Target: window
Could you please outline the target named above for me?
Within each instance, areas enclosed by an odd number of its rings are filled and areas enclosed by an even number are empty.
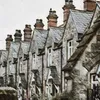
[[[72,90],[72,79],[69,77],[67,80],[65,77],[65,89],[66,89],[68,93]]]
[[[68,41],[68,60],[72,54],[72,40]]]
[[[23,69],[22,66],[22,60],[20,63],[20,71],[21,73]]]
[[[91,81],[91,89],[95,88],[96,85],[97,87],[98,81],[96,79],[96,73],[91,73],[90,75],[91,79],[90,77]]]
[[[33,61],[32,68],[33,70],[36,66],[36,56],[37,55],[33,54]]]
[[[95,81],[95,74],[93,77],[93,81]]]
[[[12,72],[12,64],[10,60],[9,62],[9,73],[11,76]]]
[[[23,57],[19,58],[20,70],[20,74],[23,70],[23,65],[22,58]]]
[[[52,51],[50,47],[48,50],[48,66],[51,66],[52,64]]]

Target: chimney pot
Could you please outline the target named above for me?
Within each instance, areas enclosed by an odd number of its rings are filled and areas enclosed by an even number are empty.
[[[54,9],[53,11],[51,7],[50,9],[48,17],[47,15],[48,23],[48,27],[57,27],[57,22],[58,16],[56,15],[56,11]]]
[[[96,6],[96,1],[94,0],[84,0],[84,10],[92,11],[95,10]]]
[[[63,10],[63,20],[64,24],[65,24],[67,20],[69,15],[70,9],[75,9],[75,6],[73,4],[73,0],[65,0],[65,4],[62,8]]]
[[[21,30],[16,29],[15,32],[14,36],[15,38],[15,42],[19,42],[23,39],[20,38],[22,37]]]
[[[9,35],[8,33],[6,40],[6,50],[8,50],[9,52],[10,45],[13,40],[12,35]]]
[[[30,42],[31,40],[31,31],[32,33],[31,25],[26,24],[25,27],[24,31],[23,29],[24,33],[24,41]]]
[[[42,19],[36,19],[36,22],[34,26],[36,29],[43,29],[44,25],[42,21]]]

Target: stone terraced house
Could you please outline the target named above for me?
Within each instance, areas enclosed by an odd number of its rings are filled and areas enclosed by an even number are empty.
[[[0,86],[6,86],[5,82],[7,77],[6,75],[7,75],[6,69],[7,61],[6,63],[7,59],[7,57],[8,53],[7,50],[0,50],[0,72],[1,70],[0,75]]]
[[[94,14],[90,25],[88,29],[87,29],[82,37],[82,39],[77,47],[75,51],[72,55],[68,60],[66,65],[63,69],[63,70],[65,74],[64,79],[65,77],[66,90],[64,95],[63,93],[63,98],[64,96],[68,97],[66,99],[70,100],[74,99],[75,100],[99,100],[100,98],[100,75],[99,77],[100,71],[100,65],[99,44],[100,38],[100,27],[99,29],[100,23],[100,2],[97,2],[97,6]],[[70,85],[69,86],[66,84],[70,83]],[[68,89],[66,88],[70,88],[70,90]]]
[[[12,35],[8,35],[6,41],[6,50],[1,50],[0,53],[0,69],[3,73],[0,73],[0,86],[7,86],[12,87],[18,90],[18,100],[28,99],[33,100],[49,100],[56,99],[58,94],[61,96],[58,96],[60,100],[93,100],[91,99],[95,96],[91,96],[92,92],[93,89],[99,87],[99,82],[98,84],[97,80],[99,81],[99,54],[98,56],[99,50],[99,21],[100,3],[92,0],[84,0],[84,10],[77,10],[73,4],[73,0],[65,0],[65,4],[63,7],[63,24],[59,26],[57,25],[57,21],[58,17],[55,10],[50,9],[49,14],[47,17],[47,23],[48,28],[44,30],[44,25],[42,21],[42,19],[36,19],[36,22],[32,31],[31,26],[32,25],[25,25],[25,29],[23,30],[24,34],[24,36],[23,34],[24,40],[22,40],[22,35],[21,30],[16,30],[14,36],[14,40],[12,39]],[[97,51],[95,50],[97,47]]]

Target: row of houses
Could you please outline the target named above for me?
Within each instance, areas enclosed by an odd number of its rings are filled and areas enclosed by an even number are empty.
[[[42,19],[36,19],[36,22],[33,29],[32,30],[31,25],[25,25],[25,29],[23,30],[24,34],[24,40],[22,40],[22,35],[21,30],[16,30],[14,35],[14,39],[13,41],[12,35],[7,35],[6,42],[6,50],[0,50],[0,86],[7,86],[12,87],[18,90],[18,98],[19,100],[23,100],[26,98],[32,100],[51,100],[59,94],[61,95],[57,97],[62,100],[95,100],[100,99],[99,92],[99,84],[100,86],[99,80],[100,70],[99,59],[100,61],[99,54],[99,44],[100,38],[99,40],[100,35],[99,31],[100,19],[100,5],[99,1],[97,2],[90,0],[85,0],[84,3],[84,10],[77,10],[73,4],[73,0],[65,0],[65,4],[63,7],[63,24],[59,26],[57,25],[57,21],[58,17],[55,10],[50,9],[49,14],[47,17],[48,25],[48,29],[44,29],[44,25]]]

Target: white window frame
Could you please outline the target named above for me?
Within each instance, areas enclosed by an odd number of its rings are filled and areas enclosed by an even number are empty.
[[[20,61],[20,74],[23,70],[23,63],[21,58]]]
[[[9,72],[10,76],[12,73],[11,68],[12,70],[12,64],[10,60],[9,65]]]
[[[32,69],[36,68],[36,54],[33,54],[32,57],[33,58],[32,61]]]
[[[52,49],[50,48],[48,48],[47,52],[48,50],[48,67],[52,65]]]
[[[70,92],[72,89],[72,83],[73,85],[72,79],[67,79],[63,80],[65,81],[65,89],[68,91],[66,92]]]
[[[72,45],[72,40],[69,40],[67,43],[68,47],[67,45],[68,49],[67,48],[68,51],[68,59],[71,57],[72,53],[73,46]]]
[[[93,85],[96,85],[97,87],[98,81],[96,79],[96,73],[92,73],[90,74],[91,80],[91,89],[93,89]]]

